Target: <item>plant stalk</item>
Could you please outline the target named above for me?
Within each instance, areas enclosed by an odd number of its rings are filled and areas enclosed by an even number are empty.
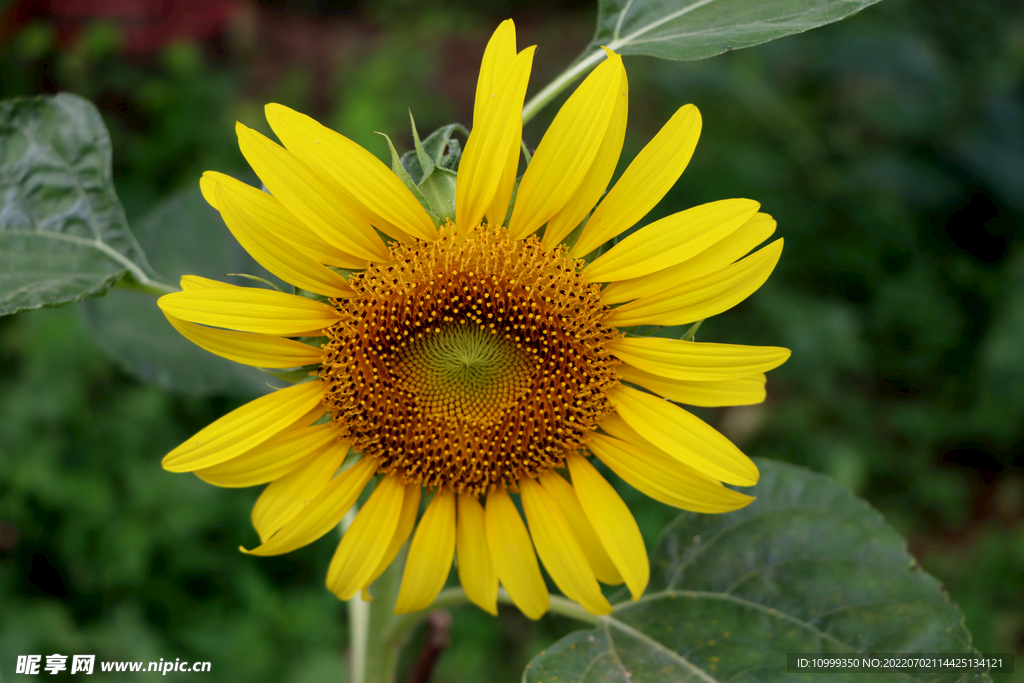
[[[368,637],[370,613],[369,603],[363,600],[360,593],[347,601],[348,618],[350,635],[350,679],[352,683],[366,683],[366,663],[368,644]]]
[[[523,107],[523,121],[524,125],[534,117],[540,110],[554,99],[568,86],[583,75],[586,71],[606,57],[605,51],[599,49],[588,55],[565,70],[538,93]]]
[[[447,609],[471,603],[462,587],[454,587],[443,590],[429,607],[417,612],[393,616],[383,634],[384,638],[397,650],[402,646],[414,628],[430,614],[436,610]],[[554,613],[592,625],[599,623],[600,617],[589,613],[577,604],[561,596],[551,596],[550,611]],[[498,603],[510,605],[514,604],[505,589],[498,589]]]
[[[362,602],[367,606],[368,616],[366,628],[366,643],[364,664],[364,679],[357,683],[394,683],[399,656],[404,641],[393,642],[386,636],[394,617],[393,612],[399,589],[404,565],[405,553],[404,549],[387,569],[371,586],[372,600]]]
[[[180,288],[146,277],[141,271],[137,272],[133,272],[116,283],[115,287],[145,293],[154,296],[159,296],[180,291]]]

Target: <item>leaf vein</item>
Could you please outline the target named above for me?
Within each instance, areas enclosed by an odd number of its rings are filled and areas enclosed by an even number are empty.
[[[600,662],[608,657],[612,656],[610,651],[605,651],[598,656],[593,658],[581,672],[580,671],[579,680],[581,681],[585,680],[588,672]]]
[[[615,645],[614,640],[609,630],[609,620],[602,620],[600,626],[603,631],[608,648],[608,652],[612,659],[612,661],[622,673],[622,678],[628,680],[629,678],[628,673]]]
[[[640,40],[633,40],[628,43],[632,45],[638,45],[656,42],[662,42],[678,38],[693,37],[712,37],[720,34],[728,36],[739,28],[749,31],[754,30],[779,29],[800,29],[801,24],[788,22],[798,18],[813,14],[812,10],[779,17],[779,21],[765,21],[745,23],[739,26],[729,26],[703,29],[698,32],[687,31],[665,34],[659,34]]]
[[[663,24],[675,19],[701,7],[711,4],[714,0],[699,0],[693,4],[671,13],[660,19],[652,22],[646,26],[639,29],[621,40],[620,47],[626,45],[631,44],[635,38],[645,34]]]
[[[737,579],[728,588],[723,591],[723,594],[730,594],[743,583],[766,570],[792,563],[809,560],[816,561],[831,561],[853,563],[861,565],[868,564],[864,562],[858,562],[856,558],[848,556],[824,555],[819,556],[809,555],[800,555],[802,556],[790,557],[777,561],[764,563],[753,569]]]
[[[764,517],[781,513],[808,512],[833,513],[829,510],[815,507],[809,507],[792,506],[794,507],[767,509],[758,513],[749,515],[721,528],[682,562],[677,567],[671,579],[667,584],[667,588],[672,589],[680,578],[683,571],[692,560],[700,555],[726,533],[752,522],[757,521]],[[662,534],[666,533],[671,529],[671,525]]]
[[[762,612],[770,616],[779,618],[792,623],[850,651],[857,651],[854,647],[845,643],[834,636],[799,618],[777,609],[759,604],[736,596],[706,591],[694,591],[686,590],[682,591],[666,590],[643,597],[632,605],[664,597],[678,597],[701,598],[730,602]]]
[[[621,28],[625,18],[634,0],[627,0],[626,4],[620,12],[613,34],[613,40],[618,40],[620,37]]]
[[[717,683],[716,679],[709,675],[680,654],[641,632],[614,618],[606,617],[603,621],[614,626],[620,630],[674,660],[706,683]],[[609,641],[612,637],[608,633]]]

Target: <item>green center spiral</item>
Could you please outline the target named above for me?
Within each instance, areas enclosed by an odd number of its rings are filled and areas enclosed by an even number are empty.
[[[528,391],[531,381],[531,370],[536,364],[531,362],[529,353],[496,331],[467,321],[451,323],[426,333],[405,349],[392,373],[398,387],[430,414],[450,420],[464,420],[476,423],[490,423],[499,418],[503,410],[511,405]]]

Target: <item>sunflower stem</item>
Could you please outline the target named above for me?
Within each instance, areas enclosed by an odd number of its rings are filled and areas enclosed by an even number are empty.
[[[394,683],[399,657],[404,641],[392,642],[388,637],[391,624],[395,618],[393,612],[405,563],[403,551],[370,587],[373,599],[364,603],[368,606],[368,612],[366,658],[364,664],[365,678],[359,683]]]
[[[144,293],[154,296],[159,296],[180,291],[180,288],[147,277],[143,274],[133,272],[116,283],[115,287]]]
[[[372,600],[364,600],[359,593],[348,601],[349,619],[351,636],[350,673],[352,683],[394,683],[399,655],[404,640],[394,641],[388,637],[393,616],[392,612],[399,585],[400,573],[395,569],[402,564],[395,562],[372,585]]]
[[[363,600],[360,593],[347,601],[347,612],[349,627],[350,653],[350,673],[349,680],[353,683],[366,683],[366,668],[369,622],[370,616],[369,603]],[[339,531],[342,537],[354,521],[358,510],[358,505],[353,505],[339,524]]]
[[[354,683],[394,683],[400,649],[404,642],[394,642],[388,636],[391,624],[396,618],[392,615],[400,583],[405,551],[403,550],[396,559],[378,578],[368,590],[371,599],[365,601],[359,592],[347,602],[350,637],[350,669],[349,682]],[[353,506],[339,526],[343,535],[355,520],[358,506]]]
[[[393,648],[397,652],[404,646],[414,628],[434,611],[458,606],[469,602],[468,598],[461,587],[444,589],[429,607],[420,611],[392,616],[382,635],[387,647]]]
[[[591,614],[579,605],[572,601],[560,596],[551,596],[550,612],[592,625],[597,625],[600,620],[599,616]]]
[[[370,615],[369,604],[358,594],[347,601],[348,618],[350,634],[350,675],[352,683],[366,683],[366,663],[368,639],[368,628]]]
[[[569,67],[532,98],[523,108],[523,123],[525,124],[529,121],[545,106],[558,96],[563,90],[580,77],[589,69],[606,57],[606,53],[602,50],[596,50]]]
[[[394,616],[384,631],[383,636],[388,645],[397,651],[402,647],[415,627],[435,611],[470,604],[469,598],[461,587],[453,587],[441,591],[430,606],[420,611]],[[599,623],[600,617],[589,613],[577,604],[561,596],[551,596],[550,612],[592,625]],[[503,589],[498,590],[498,603],[514,605],[508,593]]]

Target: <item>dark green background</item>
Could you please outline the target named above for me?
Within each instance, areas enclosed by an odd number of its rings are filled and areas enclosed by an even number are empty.
[[[699,340],[788,345],[794,357],[769,377],[769,399],[761,406],[708,411],[705,416],[750,453],[801,464],[839,479],[884,512],[924,567],[944,582],[983,651],[1024,653],[1024,370],[1024,13],[1018,2],[888,0],[836,25],[695,64],[629,58],[631,118],[623,158],[627,162],[679,105],[693,101],[705,118],[701,142],[684,177],[649,219],[709,200],[750,196],[777,219],[787,247],[770,282],[747,302],[701,327]],[[328,540],[279,558],[244,557],[235,548],[256,542],[247,517],[258,490],[221,490],[159,468],[163,453],[244,398],[237,396],[191,396],[140,383],[99,351],[74,307],[0,319],[0,676],[12,679],[16,654],[95,653],[101,659],[209,659],[213,671],[191,681],[341,681],[346,627],[343,607],[321,585],[333,546]],[[8,28],[0,43],[0,97],[69,90],[96,101],[112,131],[116,184],[131,221],[138,225],[157,200],[196,182],[202,171],[244,169],[232,132],[235,119],[265,131],[261,104],[272,100],[299,108],[384,156],[380,130],[408,149],[407,108],[412,108],[422,132],[454,120],[469,123],[477,67],[487,36],[501,18],[516,18],[521,45],[540,44],[531,93],[560,71],[590,39],[595,9],[582,3],[555,9],[542,2],[418,3],[393,0],[376,3],[279,2],[247,5],[221,38],[125,55],[115,23],[82,21],[77,41],[62,41],[54,21],[40,18]],[[455,611],[451,646],[438,665],[435,681],[517,680],[527,659],[574,625],[554,616],[533,624],[511,609],[497,620],[469,608]],[[651,545],[673,511],[622,488]],[[554,109],[526,128],[527,144],[535,147]],[[994,680],[1024,680],[1021,672]]]

